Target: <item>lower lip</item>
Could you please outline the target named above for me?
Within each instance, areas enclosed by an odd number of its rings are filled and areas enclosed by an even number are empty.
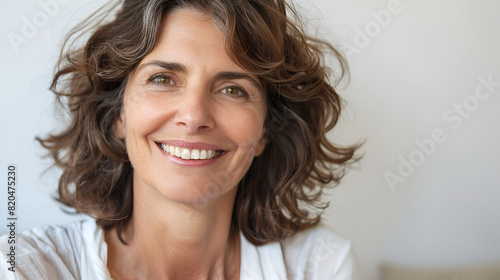
[[[171,161],[177,164],[185,166],[195,167],[199,167],[206,166],[212,164],[225,155],[225,153],[222,154],[215,158],[211,159],[207,159],[201,160],[202,159],[196,160],[192,159],[190,160],[184,159],[174,156],[169,153],[165,152],[162,148],[157,145],[157,146],[162,154],[164,156]]]

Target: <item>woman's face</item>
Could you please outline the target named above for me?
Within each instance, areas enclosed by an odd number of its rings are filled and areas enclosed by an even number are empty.
[[[210,17],[190,9],[180,9],[172,12],[164,19],[159,41],[153,50],[139,64],[129,77],[124,97],[122,114],[116,124],[117,134],[125,140],[129,158],[134,168],[134,188],[151,188],[167,199],[183,203],[201,204],[227,193],[236,191],[236,186],[247,171],[254,157],[261,154],[265,146],[264,122],[266,115],[266,97],[258,79],[231,61],[225,50],[223,36],[218,30]]]

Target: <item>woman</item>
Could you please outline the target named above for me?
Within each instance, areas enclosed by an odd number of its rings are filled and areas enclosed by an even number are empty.
[[[68,49],[62,57],[51,88],[62,102],[67,102],[72,121],[65,131],[39,141],[48,149],[63,172],[59,184],[59,201],[96,219],[62,226],[47,227],[26,232],[18,239],[17,272],[4,274],[9,278],[50,279],[352,279],[354,271],[350,244],[319,224],[321,211],[327,206],[319,200],[325,185],[339,181],[347,164],[351,162],[356,147],[337,148],[326,137],[326,132],[334,128],[340,113],[340,98],[328,82],[327,69],[322,63],[323,51],[330,50],[337,56],[343,70],[345,65],[340,55],[330,45],[306,36],[286,15],[297,15],[284,1],[180,0],[125,0],[113,20],[103,23],[110,11],[90,18],[75,29],[68,41],[79,31],[94,27],[85,47]]]

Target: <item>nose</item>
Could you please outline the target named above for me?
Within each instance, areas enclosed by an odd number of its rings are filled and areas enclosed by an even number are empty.
[[[175,124],[191,133],[210,130],[214,128],[215,124],[212,112],[213,110],[210,105],[210,99],[208,91],[200,88],[191,88],[193,89],[186,88],[185,92],[180,96],[180,100],[175,117]]]

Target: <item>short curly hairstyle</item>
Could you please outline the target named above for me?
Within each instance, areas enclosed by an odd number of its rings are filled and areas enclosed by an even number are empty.
[[[98,11],[72,30],[66,38],[51,88],[56,95],[58,103],[68,109],[71,122],[63,131],[37,140],[45,147],[63,172],[59,182],[58,201],[96,219],[97,224],[106,229],[117,227],[118,236],[132,215],[132,167],[129,161],[124,141],[115,135],[114,126],[122,108],[124,90],[128,76],[148,53],[152,51],[158,39],[163,18],[173,9],[192,8],[211,16],[225,39],[226,51],[233,61],[259,78],[265,90],[268,108],[265,124],[267,143],[263,154],[255,159],[238,187],[232,218],[232,230],[239,229],[251,243],[258,245],[279,240],[317,224],[323,211],[329,204],[321,200],[325,187],[336,185],[344,175],[347,167],[356,160],[355,151],[359,146],[339,147],[330,142],[326,134],[338,123],[342,102],[333,86],[330,68],[325,65],[325,53],[331,53],[336,59],[340,70],[334,81],[339,81],[347,72],[347,64],[341,54],[330,44],[306,34],[293,5],[281,0],[125,0]],[[77,45],[86,34],[90,34],[83,47]]]

